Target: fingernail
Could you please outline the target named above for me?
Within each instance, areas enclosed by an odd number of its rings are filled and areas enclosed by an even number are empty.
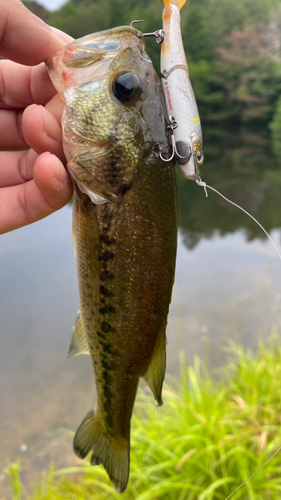
[[[64,44],[70,43],[75,39],[61,30],[52,26],[50,26],[51,30],[64,42]]]
[[[54,158],[56,162],[56,171],[53,177],[54,178],[58,180],[60,182],[65,184],[68,182],[69,178],[68,174],[65,168],[55,155],[52,155]]]
[[[56,141],[57,142],[61,142],[62,140],[62,136],[61,129],[59,125],[56,121],[54,117],[51,124],[49,119],[48,118],[44,106],[40,105],[40,107],[42,110],[44,118],[43,133],[44,134],[45,134],[50,138]]]

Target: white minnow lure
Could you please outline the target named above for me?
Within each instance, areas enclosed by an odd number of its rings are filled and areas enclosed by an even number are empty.
[[[202,150],[202,132],[198,109],[189,77],[189,73],[185,54],[181,35],[180,16],[180,10],[184,5],[186,0],[164,0],[163,23],[164,39],[161,45],[161,72],[167,112],[169,120],[169,128],[172,129],[172,139],[173,153],[185,176],[189,179],[198,180],[200,167],[203,162],[204,158]]]

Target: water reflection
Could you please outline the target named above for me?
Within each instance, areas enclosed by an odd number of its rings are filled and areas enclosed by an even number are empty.
[[[187,251],[184,242],[184,235],[180,234],[176,278],[167,337],[173,340],[168,352],[171,372],[177,367],[177,348],[183,348],[187,358],[190,363],[195,353],[204,359],[208,349],[208,364],[211,369],[215,369],[222,364],[224,357],[223,349],[230,339],[255,349],[259,340],[266,338],[274,325],[281,331],[281,289],[280,285],[281,263],[270,243],[266,241],[256,240],[246,244],[243,230],[223,237],[217,231],[210,240],[204,239],[197,246],[195,250]],[[280,232],[274,231],[271,236],[280,243]]]
[[[203,180],[221,192],[228,198],[240,205],[258,219],[261,224],[269,231],[281,227],[281,172],[276,159],[272,154],[268,135],[252,131],[236,130],[204,129],[204,136],[205,140],[204,151],[206,160],[201,170]],[[222,235],[233,233],[244,228],[247,240],[265,237],[259,227],[248,217],[215,194],[211,192],[206,202],[204,190],[195,184],[185,180],[179,172],[178,179],[179,205],[179,225],[183,232],[186,245],[191,249],[204,238],[211,238],[217,230]]]
[[[71,446],[71,436],[61,428],[75,429],[94,402],[93,378],[89,357],[81,356],[70,360],[66,359],[70,336],[78,305],[78,293],[71,232],[71,208],[67,207],[58,213],[32,226],[1,236],[0,257],[1,278],[0,287],[0,443],[0,473],[7,460],[22,455],[26,474],[33,475],[35,467],[40,470],[46,466],[50,457],[60,466],[76,463]],[[211,367],[215,368],[223,362],[222,348],[231,339],[255,348],[259,339],[266,337],[274,324],[281,330],[281,262],[259,228],[246,215],[229,205],[212,192],[206,200],[203,189],[179,176],[179,243],[175,284],[168,325],[168,373],[178,374],[178,349],[184,348],[188,362],[196,354],[208,358]],[[202,171],[203,179],[251,212],[270,232],[276,242],[280,247],[281,207],[281,175],[270,152],[267,138],[254,134],[211,130],[205,132],[205,155],[207,159]],[[28,445],[26,452],[19,451],[22,444]]]

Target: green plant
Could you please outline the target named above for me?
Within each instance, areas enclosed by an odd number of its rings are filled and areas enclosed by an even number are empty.
[[[193,366],[186,367],[183,353],[181,353],[181,379],[179,383],[171,379],[164,389],[164,407],[160,409],[153,406],[151,395],[146,387],[139,394],[132,423],[131,456],[131,471],[129,484],[121,499],[140,500],[223,500],[254,472],[266,462],[281,445],[281,346],[276,331],[266,343],[260,343],[257,355],[234,344],[230,344],[227,350],[230,361],[220,370],[220,378],[217,373],[211,375],[201,360],[196,357]],[[92,467],[86,462],[81,462],[81,466],[58,470],[52,470],[35,485],[33,495],[29,497],[22,493],[22,500],[96,500],[121,498],[112,488],[103,467]],[[234,495],[232,499],[267,500],[280,499],[281,483],[281,455],[277,454],[268,464]],[[13,500],[19,500],[20,488],[14,488],[18,481],[19,466],[11,465],[7,472],[13,480]]]

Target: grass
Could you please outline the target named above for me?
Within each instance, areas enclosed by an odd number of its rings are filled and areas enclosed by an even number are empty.
[[[181,382],[164,386],[164,405],[161,409],[153,407],[151,394],[140,390],[132,423],[130,482],[126,491],[122,496],[113,491],[103,467],[92,467],[86,462],[81,462],[81,466],[58,470],[51,469],[33,485],[33,495],[27,495],[20,482],[20,466],[18,462],[7,466],[6,473],[11,478],[12,500],[100,500],[104,499],[145,500],[225,500],[238,486],[267,461],[281,445],[281,344],[277,334],[273,333],[268,342],[259,344],[257,356],[232,343],[228,349],[228,363],[220,370],[220,377],[212,377],[200,358],[195,358],[193,367],[186,367],[183,352],[180,356],[181,368]],[[232,500],[278,500],[281,496],[281,452],[233,496]]]

